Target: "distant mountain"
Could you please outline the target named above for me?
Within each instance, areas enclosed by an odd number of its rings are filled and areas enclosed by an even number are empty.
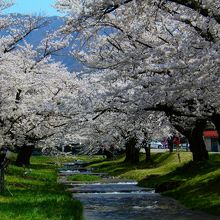
[[[50,21],[51,23],[47,26],[41,28],[34,31],[28,36],[26,40],[31,44],[34,46],[38,45],[40,41],[44,38],[47,32],[51,33],[58,29],[59,27],[63,25],[64,22],[62,18],[57,16],[52,16],[54,17],[47,17],[46,19]],[[71,51],[71,44],[70,46],[58,52],[57,53],[54,57],[53,55],[52,57],[55,61],[59,61],[63,63],[67,67],[69,71],[78,71],[82,70],[82,64],[81,64],[76,60],[74,58],[70,53]]]
[[[34,47],[38,45],[43,38],[44,38],[47,32],[51,33],[53,32],[63,25],[64,22],[62,18],[57,16],[52,16],[54,17],[46,17],[45,20],[49,20],[50,22],[51,23],[47,26],[37,29],[32,32],[25,38],[27,42],[34,46]],[[70,46],[58,52],[57,53],[57,54],[52,56],[52,57],[55,61],[59,61],[65,65],[68,69],[68,70],[72,72],[74,71],[78,71],[82,70],[83,66],[70,54],[71,50],[71,44]],[[5,33],[1,31],[0,35]],[[25,16],[23,15],[16,15],[19,16]]]

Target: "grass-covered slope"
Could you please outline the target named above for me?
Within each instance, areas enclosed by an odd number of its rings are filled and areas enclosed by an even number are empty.
[[[26,174],[24,168],[20,168],[12,165],[10,165],[6,173],[6,186],[7,188],[4,194],[0,196],[0,220],[66,220],[78,220],[82,219],[82,206],[80,202],[72,199],[71,194],[64,191],[64,187],[57,183],[56,167],[53,162],[52,158],[46,157],[41,157],[32,157],[31,166],[30,165],[31,171],[27,170]]]
[[[200,209],[213,214],[220,215],[220,155],[210,155],[210,161],[204,163],[200,163],[196,164],[191,162],[171,173],[161,177],[161,179],[171,179],[184,180],[184,182],[181,186],[174,190],[166,192],[165,195],[171,196],[179,200],[184,204],[194,209]]]
[[[152,154],[152,163],[145,163],[144,158],[142,154],[140,163],[135,166],[123,163],[124,158],[112,161],[105,161],[96,163],[90,166],[97,168],[101,172],[107,172],[111,175],[129,179],[136,179],[139,183],[140,186],[151,187],[156,187],[163,182],[172,181],[176,181],[181,182],[180,186],[163,194],[173,197],[192,209],[199,209],[213,214],[220,215],[220,154],[210,154],[210,161],[198,163],[192,163],[191,152],[181,152],[181,163],[179,163],[176,153],[160,153]]]
[[[131,165],[123,162],[125,158],[123,157],[120,158],[116,160],[110,161],[104,161],[95,163],[91,165],[91,167],[96,168],[100,172],[108,173],[113,176],[118,176],[124,178],[129,178],[138,180],[142,180],[144,178],[148,175],[155,174],[163,174],[168,173],[174,170],[178,167],[183,165],[185,163],[189,162],[192,158],[191,153],[187,153],[183,152],[182,154],[181,152],[181,157],[182,163],[180,163],[179,164],[177,155],[175,153],[171,154],[167,153],[160,153],[152,154],[152,162],[148,163],[145,162],[144,154],[140,154],[140,162],[136,165]]]

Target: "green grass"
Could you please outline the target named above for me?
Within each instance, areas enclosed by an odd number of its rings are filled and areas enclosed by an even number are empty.
[[[70,181],[83,181],[87,182],[92,181],[97,181],[101,179],[101,177],[99,176],[89,175],[78,174],[69,176],[68,177],[67,179]]]
[[[178,188],[165,192],[164,195],[175,198],[188,207],[192,209],[198,209],[213,214],[220,215],[220,154],[210,154],[210,161],[197,163],[192,162],[192,156],[190,152],[181,152],[181,163],[179,163],[176,153],[158,153],[152,154],[152,162],[147,164],[144,160],[144,155],[141,155],[140,163],[136,165],[127,164],[123,162],[124,156],[114,161],[105,161],[94,163],[90,166],[96,168],[98,172],[105,172],[111,175],[129,179],[134,179],[138,181],[140,186],[142,186],[154,188],[161,183],[169,181],[181,181],[182,183]]]
[[[117,176],[123,178],[134,179],[139,181],[146,177],[148,175],[155,174],[159,175],[163,174],[168,173],[174,170],[178,167],[183,165],[185,163],[189,162],[192,158],[191,154],[189,153],[183,152],[182,151],[181,156],[182,163],[179,163],[178,160],[177,156],[175,153],[169,154],[171,153],[160,153],[152,154],[152,162],[148,163],[145,162],[145,158],[144,154],[140,154],[140,162],[136,165],[131,165],[127,163],[124,163],[124,158],[123,156],[116,160],[110,161],[104,161],[93,163],[90,167],[97,169],[97,172],[102,172],[107,173],[113,176]]]
[[[82,219],[82,204],[78,201],[72,199],[71,194],[65,192],[64,186],[57,183],[57,176],[56,169],[57,167],[54,163],[54,159],[47,157],[36,156],[31,158],[31,164],[30,169],[32,170],[25,175],[24,172],[25,172],[24,168],[20,168],[13,165],[10,165],[6,173],[6,186],[7,188],[4,194],[0,196],[0,220],[66,220],[78,220]]]

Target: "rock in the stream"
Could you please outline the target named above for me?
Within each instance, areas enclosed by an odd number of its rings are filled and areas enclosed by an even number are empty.
[[[161,193],[166,191],[174,189],[180,186],[183,182],[181,181],[166,181],[168,182],[164,182],[160,184],[155,188],[155,192],[157,193]]]

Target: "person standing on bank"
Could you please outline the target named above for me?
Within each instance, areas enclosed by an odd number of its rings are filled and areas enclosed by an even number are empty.
[[[179,162],[181,162],[180,153],[180,137],[176,134],[173,139],[173,146],[176,147],[176,150],[178,157]]]
[[[167,139],[168,147],[170,153],[174,152],[173,151],[173,136],[169,136]]]

